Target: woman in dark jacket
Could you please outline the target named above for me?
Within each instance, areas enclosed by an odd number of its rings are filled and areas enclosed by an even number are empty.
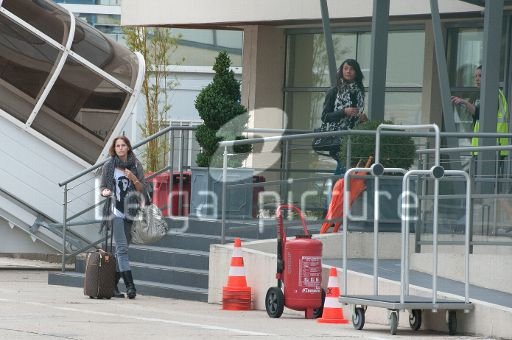
[[[367,120],[367,116],[363,113],[364,107],[364,95],[363,76],[360,66],[356,60],[352,59],[346,59],[341,65],[338,71],[337,80],[337,86],[328,90],[325,99],[321,118],[323,122],[331,123],[336,122],[339,124],[339,130],[344,130],[351,129],[356,125]],[[338,175],[342,174],[343,168],[339,161],[339,149],[329,151],[330,156],[339,163],[334,174]]]
[[[114,139],[109,150],[111,157],[104,165],[102,171],[100,187],[100,192],[103,197],[108,197],[103,210],[104,215],[103,220],[102,227],[113,227],[113,238],[116,245],[115,253],[117,262],[115,289],[114,296],[119,297],[125,297],[118,290],[117,285],[122,275],[126,286],[128,298],[133,299],[136,295],[136,291],[131,271],[128,255],[128,246],[130,239],[131,224],[140,204],[140,199],[144,186],[144,171],[142,166],[135,156],[132,150],[131,144],[128,138],[124,136],[119,136]]]

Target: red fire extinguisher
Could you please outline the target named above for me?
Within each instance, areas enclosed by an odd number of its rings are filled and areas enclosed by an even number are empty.
[[[309,233],[301,210],[292,205],[280,205],[275,212],[278,223],[277,248],[277,287],[272,287],[268,289],[265,300],[267,314],[272,318],[279,318],[282,314],[285,306],[291,309],[305,311],[305,318],[309,319],[321,317],[326,293],[321,287],[322,271],[321,259],[322,255],[322,244],[320,240],[312,239]],[[291,209],[299,214],[305,235],[298,235],[293,239],[287,240],[283,224],[282,209]]]

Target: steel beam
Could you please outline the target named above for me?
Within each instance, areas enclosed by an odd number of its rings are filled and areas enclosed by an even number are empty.
[[[446,132],[456,132],[453,108],[450,99],[451,95],[449,82],[445,48],[439,11],[438,0],[430,0],[432,21],[432,26],[434,41],[436,61],[438,74],[442,108],[443,110],[443,121]],[[450,160],[451,168],[457,170],[461,169],[460,160],[459,156],[450,156]],[[448,147],[458,147],[458,140],[453,137],[448,137],[445,141]]]
[[[480,94],[480,132],[496,132],[497,114],[499,106],[498,101],[499,77],[500,65],[502,28],[503,16],[504,0],[486,0],[484,17],[483,52],[482,75]],[[477,160],[477,175],[481,176],[490,175],[494,176],[496,172],[496,162],[497,158],[495,152],[479,152]],[[496,140],[487,138],[479,138],[479,146],[487,146],[496,144]],[[480,189],[482,193],[488,193],[493,191],[492,185],[483,185]]]
[[[330,21],[328,9],[327,0],[320,0],[322,20],[327,57],[328,57],[329,74],[330,76],[331,86],[336,86],[337,80],[337,69],[335,56],[334,51],[332,36],[330,25]]]
[[[373,0],[373,7],[372,28],[371,39],[371,53],[369,79],[368,110],[368,115],[371,120],[384,120],[386,76],[387,62],[389,16],[390,0]]]

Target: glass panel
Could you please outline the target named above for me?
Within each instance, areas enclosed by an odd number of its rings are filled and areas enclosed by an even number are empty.
[[[422,124],[421,118],[422,92],[386,92],[385,103],[386,103],[385,112],[385,119],[391,120],[397,124]]]
[[[224,30],[215,30],[216,38],[216,44],[219,46],[238,49],[242,49],[243,39],[243,32],[234,30],[230,31]]]
[[[31,1],[9,0],[4,0],[2,6],[23,20],[49,36],[56,41],[64,45],[68,36],[70,25],[70,18],[68,12],[61,7],[50,2],[42,1]]]
[[[128,99],[127,94],[101,78],[91,71],[69,57],[60,76],[51,91],[42,109],[36,117],[32,126],[36,130],[90,163],[94,163],[97,159],[106,140],[117,122]]]
[[[388,49],[386,87],[423,87],[424,52],[425,40],[424,32],[416,31],[402,31],[400,32],[390,32],[388,39]]]
[[[388,34],[388,50],[386,76],[386,87],[422,87],[423,78],[424,52],[424,32],[418,31],[395,31]],[[369,81],[369,75],[371,51],[371,33],[361,33],[359,36],[357,51],[358,60],[361,66],[364,77],[364,85],[368,87]]]
[[[285,92],[285,112],[288,118],[288,128],[293,129],[313,129],[321,125],[321,117],[325,95],[325,92],[321,91],[322,92]]]
[[[0,17],[0,108],[23,122],[27,120],[43,87],[44,86],[59,55],[59,51],[1,15]]]
[[[198,43],[208,44],[213,45],[214,41],[213,30],[201,29],[187,29],[173,28],[171,32],[175,35],[181,35],[181,40],[186,40]]]
[[[483,45],[483,34],[481,28],[476,28],[472,29],[456,29],[450,30],[449,37],[449,52],[451,64],[449,68],[449,75],[452,86],[459,87],[471,87],[475,86],[474,79],[474,72],[477,66],[481,64],[481,60]]]
[[[472,132],[473,128],[472,129],[473,119],[472,114],[468,111],[464,105],[453,105],[454,115],[454,119],[457,132]],[[472,103],[475,103],[479,96],[479,92],[475,89],[475,90],[468,89],[467,91],[462,91],[452,92],[452,95],[460,97],[465,99]]]
[[[137,63],[136,56],[128,50],[117,44],[112,41],[100,32],[81,21],[77,20],[77,25],[74,40],[72,46],[72,50],[81,56],[127,85],[132,87],[136,77]]]
[[[81,20],[83,20],[89,24],[90,25],[95,27],[98,25],[112,25],[119,26],[120,24],[120,15],[110,14],[98,14],[84,13],[80,13],[74,12],[75,16]]]
[[[287,54],[286,87],[330,87],[330,82],[327,55],[325,47],[325,42],[323,34],[300,34],[296,35],[289,35],[287,45]],[[356,54],[357,34],[353,33],[338,33],[333,35],[333,41],[337,67],[345,58],[354,58]]]

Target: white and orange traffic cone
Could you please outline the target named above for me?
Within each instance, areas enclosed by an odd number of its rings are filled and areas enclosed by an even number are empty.
[[[343,315],[343,310],[340,302],[339,301],[340,291],[337,274],[337,271],[335,267],[331,267],[329,277],[328,283],[328,287],[324,304],[322,317],[316,320],[320,323],[330,323],[345,324],[349,322]]]
[[[228,310],[251,310],[251,288],[247,286],[247,284],[244,265],[241,248],[241,242],[240,238],[236,238],[235,240],[233,253],[228,278],[227,286],[223,287],[223,309]]]

